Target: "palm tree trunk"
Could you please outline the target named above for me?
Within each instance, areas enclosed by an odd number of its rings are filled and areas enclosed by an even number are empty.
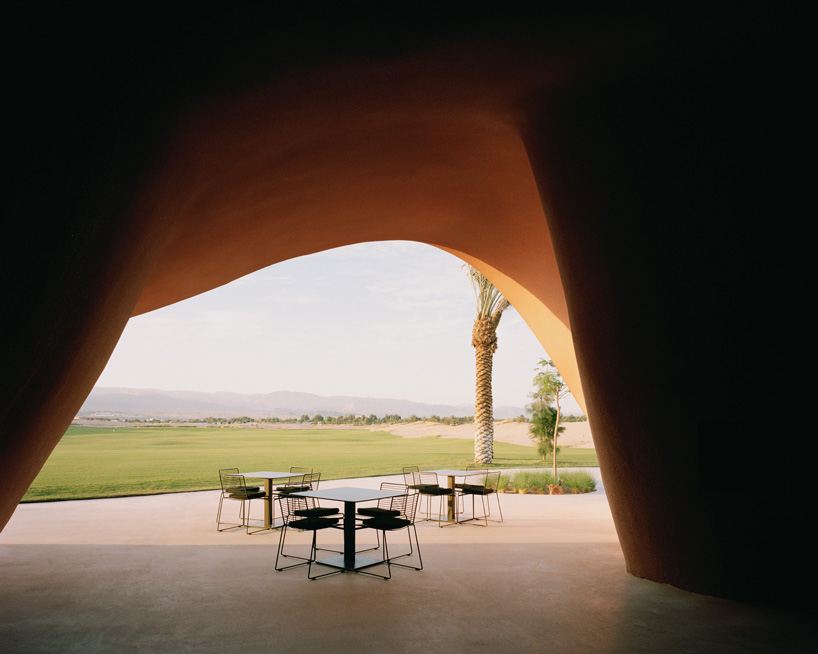
[[[497,348],[496,330],[503,312],[509,306],[508,302],[491,283],[475,268],[468,266],[477,302],[477,317],[473,327],[472,344],[475,348],[476,364],[475,433],[474,437],[475,463],[488,464],[493,461],[493,407],[492,384],[492,357]]]
[[[485,464],[493,462],[493,411],[492,374],[493,352],[488,346],[476,346],[475,350],[476,360],[476,388],[475,411],[474,458],[475,463]]]
[[[474,445],[475,457],[475,463],[484,464],[492,463],[493,457],[493,406],[492,377],[493,355],[497,348],[497,340],[496,331],[502,312],[507,306],[506,302],[490,317],[476,319],[473,328],[472,344],[475,348],[476,366],[475,427]]]

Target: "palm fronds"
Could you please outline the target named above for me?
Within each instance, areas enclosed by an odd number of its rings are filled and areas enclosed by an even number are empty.
[[[466,264],[467,272],[474,290],[477,306],[477,319],[491,318],[499,308],[501,313],[510,305],[501,293],[481,272],[470,265]]]

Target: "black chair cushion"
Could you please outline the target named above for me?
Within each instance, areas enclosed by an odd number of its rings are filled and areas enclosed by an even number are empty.
[[[357,510],[357,514],[372,517],[396,517],[400,515],[400,510],[386,509],[375,507],[364,507]]]
[[[318,530],[335,526],[339,522],[340,518],[314,517],[309,517],[291,521],[286,525],[290,528],[305,530]]]
[[[420,494],[435,495],[448,495],[453,493],[453,489],[436,486],[424,486],[419,489]]]
[[[480,485],[466,485],[461,489],[464,494],[474,494],[485,495],[493,493],[494,489],[490,488]]]
[[[277,489],[278,495],[287,495],[291,493],[298,492],[304,492],[312,489],[308,486],[303,486],[301,487],[293,487],[281,488]]]
[[[294,515],[305,517],[325,517],[339,514],[339,510],[329,507],[313,507],[313,508],[293,510]]]
[[[260,491],[256,492],[250,492],[244,493],[240,491],[230,492],[228,496],[230,498],[240,500],[249,500],[261,498],[266,497],[265,493]]]
[[[362,524],[366,527],[386,531],[400,529],[412,525],[409,520],[403,518],[384,516],[386,517],[371,518],[364,520]]]
[[[254,492],[258,492],[262,489],[258,486],[249,486],[244,489],[240,487],[230,487],[226,488],[227,493],[232,493],[241,492],[245,490],[249,493]]]

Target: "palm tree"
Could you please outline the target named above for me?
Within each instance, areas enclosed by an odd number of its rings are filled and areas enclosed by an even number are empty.
[[[492,372],[493,355],[497,348],[497,339],[496,330],[503,312],[510,304],[485,276],[467,263],[468,274],[473,286],[477,303],[477,315],[473,326],[472,343],[475,349],[476,365],[476,391],[474,424],[475,428],[474,444],[475,462],[482,464],[491,463],[493,458],[493,417]]]

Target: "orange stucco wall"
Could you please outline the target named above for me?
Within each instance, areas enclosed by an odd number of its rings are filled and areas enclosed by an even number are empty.
[[[739,19],[712,13],[707,23],[681,13],[583,15],[563,12],[411,21],[385,11],[377,17],[278,16],[274,22],[156,21],[133,30],[78,36],[61,29],[40,36],[44,46],[30,55],[35,72],[16,80],[13,124],[19,127],[11,149],[19,173],[12,194],[21,245],[6,257],[3,333],[8,352],[0,394],[1,525],[6,522],[100,374],[129,317],[190,297],[287,258],[367,240],[407,239],[438,246],[480,267],[512,302],[552,357],[589,416],[617,529],[630,573],[697,591],[752,601],[779,601],[781,570],[766,563],[764,553],[791,528],[780,511],[761,536],[752,529],[757,505],[724,483],[712,461],[744,465],[747,430],[698,405],[695,387],[706,369],[731,409],[746,405],[741,349],[753,340],[743,331],[750,304],[736,273],[750,258],[750,246],[720,252],[713,245],[734,238],[736,221],[747,215],[748,133],[758,116],[745,98],[764,28],[749,9]],[[722,301],[725,288],[733,293],[728,311]]]

